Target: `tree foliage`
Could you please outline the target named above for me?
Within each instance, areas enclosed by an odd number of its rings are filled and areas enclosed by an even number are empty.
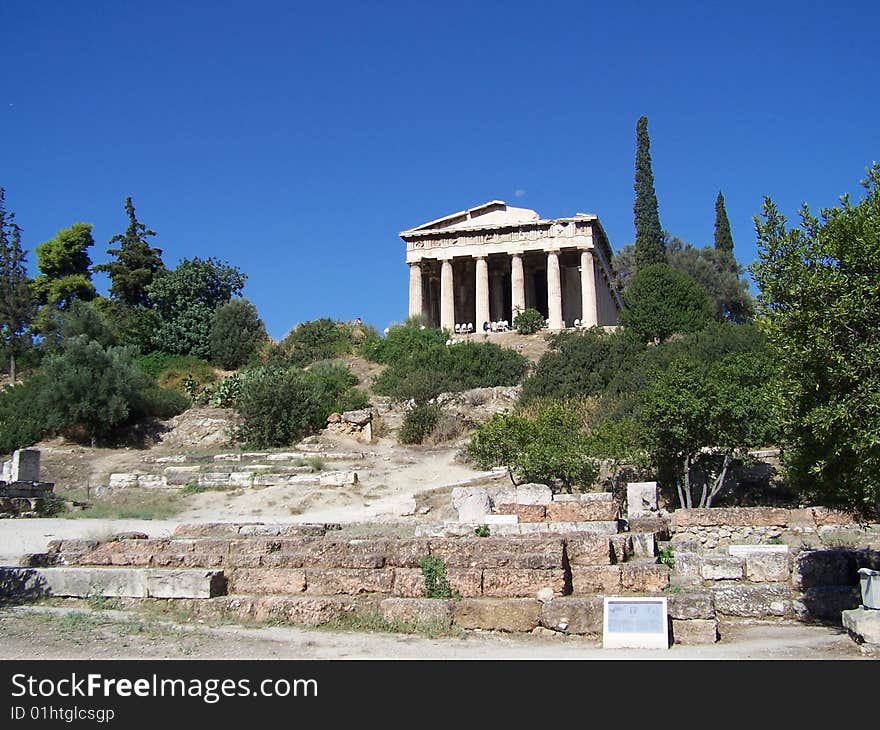
[[[137,219],[131,197],[125,199],[125,209],[129,222],[125,233],[113,236],[110,241],[111,248],[107,251],[114,259],[107,263],[96,266],[94,270],[108,272],[111,281],[110,290],[111,298],[125,305],[132,306],[147,306],[149,302],[147,290],[157,273],[164,268],[161,249],[150,246],[148,239],[156,234]],[[115,243],[118,247],[112,248]]]
[[[839,206],[822,210],[820,220],[804,204],[799,228],[787,228],[786,220],[769,197],[764,201],[762,215],[755,219],[760,257],[752,269],[759,288],[759,314],[773,354],[781,369],[780,398],[786,449],[785,460],[792,486],[810,499],[851,512],[867,520],[880,517],[880,327],[880,189],[880,164],[874,163],[863,185],[867,195],[855,205],[844,195]]]
[[[666,473],[675,484],[681,507],[710,507],[714,498],[724,489],[732,467],[746,458],[748,449],[767,445],[774,442],[777,436],[772,385],[775,370],[768,358],[762,354],[745,353],[726,356],[710,364],[702,363],[685,356],[674,360],[665,370],[659,371],[644,393],[639,413],[639,438],[659,473]]]
[[[655,191],[647,123],[647,117],[641,116],[637,123],[637,147],[635,167],[635,180],[634,184],[635,196],[634,209],[636,236],[635,245],[635,259],[638,270],[649,265],[663,263],[665,259],[663,232],[660,224],[657,199]]]
[[[249,361],[254,355],[258,348],[267,338],[264,324],[258,315],[256,307],[245,299],[234,299],[219,307],[214,316],[210,333],[210,343],[213,362],[228,370],[237,369]]]
[[[38,268],[40,272],[33,282],[32,288],[36,301],[41,307],[35,326],[38,332],[45,333],[49,325],[52,313],[57,309],[67,309],[74,300],[89,301],[95,298],[96,291],[91,279],[89,249],[94,243],[91,224],[76,223],[69,228],[58,231],[56,237],[37,246],[36,251]]]
[[[714,248],[718,251],[725,252],[733,256],[734,246],[730,225],[725,205],[723,194],[720,190],[716,198],[715,207],[714,242]]]
[[[590,449],[588,437],[583,433],[576,411],[567,407],[564,402],[547,402],[533,418],[507,413],[497,414],[476,428],[467,451],[480,468],[507,466],[513,483],[532,482],[548,484],[555,492],[569,492],[588,489],[598,476],[598,467]]]
[[[653,264],[639,269],[623,298],[625,306],[620,315],[620,323],[643,341],[661,342],[674,334],[695,332],[705,326],[713,317],[712,305],[706,293],[689,277],[665,264]]]
[[[210,332],[215,310],[234,296],[240,294],[247,277],[237,268],[213,258],[201,259],[196,257],[192,259],[185,259],[173,270],[159,272],[147,290],[147,295],[154,304],[159,323],[153,338],[154,349],[173,354],[193,355],[205,359],[211,358]]]
[[[21,244],[21,230],[15,221],[14,214],[5,210],[5,190],[0,187],[0,340],[9,358],[9,370],[13,383],[16,379],[16,357],[31,345],[31,337],[28,329],[34,313],[34,305],[26,269],[26,255]]]

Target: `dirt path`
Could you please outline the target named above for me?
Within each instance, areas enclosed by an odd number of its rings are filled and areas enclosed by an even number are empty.
[[[800,625],[742,625],[726,632],[729,638],[714,645],[685,647],[675,646],[668,651],[646,650],[603,650],[596,640],[577,637],[550,638],[499,634],[471,634],[463,638],[428,639],[417,635],[341,632],[289,627],[244,628],[234,625],[213,627],[159,621],[120,611],[88,611],[46,607],[0,608],[0,659],[212,658],[217,659],[543,659],[864,659],[856,645],[843,633],[832,628]]]

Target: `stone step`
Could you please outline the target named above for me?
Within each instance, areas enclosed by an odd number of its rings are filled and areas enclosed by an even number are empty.
[[[192,598],[204,599],[226,594],[226,580],[222,570],[187,569],[160,569],[97,567],[68,567],[34,568],[4,567],[0,569],[0,594],[7,598],[72,597],[86,598],[97,596],[109,597],[158,598]]]

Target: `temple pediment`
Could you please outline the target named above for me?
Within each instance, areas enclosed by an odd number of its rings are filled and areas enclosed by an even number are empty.
[[[401,233],[402,237],[412,234],[425,233],[431,231],[453,231],[473,228],[500,227],[525,223],[540,220],[538,213],[533,210],[509,206],[505,201],[494,200],[483,204],[436,219],[407,230]]]

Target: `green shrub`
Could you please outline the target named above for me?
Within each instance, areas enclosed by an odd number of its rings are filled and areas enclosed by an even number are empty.
[[[520,334],[527,335],[536,333],[545,326],[545,317],[537,310],[532,308],[529,308],[517,313],[513,320],[513,328]]]
[[[547,484],[555,491],[586,490],[595,480],[598,474],[598,465],[591,452],[589,439],[581,430],[578,414],[561,402],[549,402],[533,419],[511,414],[497,414],[476,428],[467,451],[480,468],[507,466],[513,479]]]
[[[16,384],[0,390],[0,453],[10,453],[17,449],[31,446],[42,438],[47,431],[45,411],[41,400],[46,381],[42,375],[38,374],[23,383]]]
[[[243,384],[235,408],[242,419],[236,433],[238,439],[255,448],[267,448],[285,446],[315,429],[323,426],[325,417],[323,406],[312,383],[310,383],[303,372],[299,370],[267,367],[252,371]]]
[[[624,307],[620,315],[620,322],[643,342],[662,342],[674,334],[695,332],[706,326],[714,318],[714,306],[707,295],[693,279],[665,264],[655,264],[644,267],[637,272],[624,294]]]
[[[445,563],[442,558],[435,556],[426,556],[419,561],[419,566],[423,576],[425,589],[425,596],[428,598],[437,598],[441,599],[460,598],[460,596],[457,592],[453,592],[448,582]]]
[[[259,318],[256,307],[245,299],[235,299],[220,306],[215,312],[210,331],[210,342],[212,361],[227,370],[238,369],[252,359],[258,348],[267,337],[263,322]]]
[[[439,420],[441,415],[441,407],[435,404],[424,404],[417,405],[406,413],[398,436],[401,443],[406,444],[421,444],[431,433]]]
[[[279,355],[286,364],[301,367],[323,360],[327,360],[351,353],[356,347],[369,340],[378,338],[375,329],[367,325],[350,324],[324,318],[298,324],[279,344]]]
[[[190,403],[188,398],[178,391],[148,384],[140,393],[138,398],[132,403],[132,417],[151,416],[162,419],[170,418],[181,413],[189,407]]]
[[[399,326],[391,329],[381,344],[370,354],[378,362],[390,365],[375,381],[373,391],[403,401],[414,400],[418,403],[426,402],[442,392],[454,392],[473,388],[512,385],[519,382],[528,364],[526,358],[512,350],[503,348],[494,343],[478,342],[465,342],[447,346],[448,333],[444,330]]]
[[[474,532],[477,537],[488,537],[491,535],[491,531],[488,525],[483,524],[478,526],[474,529]]]
[[[217,377],[215,370],[209,363],[197,357],[156,352],[152,352],[147,355],[139,357],[136,361],[139,368],[157,382],[162,387],[175,389],[182,393],[187,393],[184,384],[187,379],[194,381],[199,387],[215,382]]]

